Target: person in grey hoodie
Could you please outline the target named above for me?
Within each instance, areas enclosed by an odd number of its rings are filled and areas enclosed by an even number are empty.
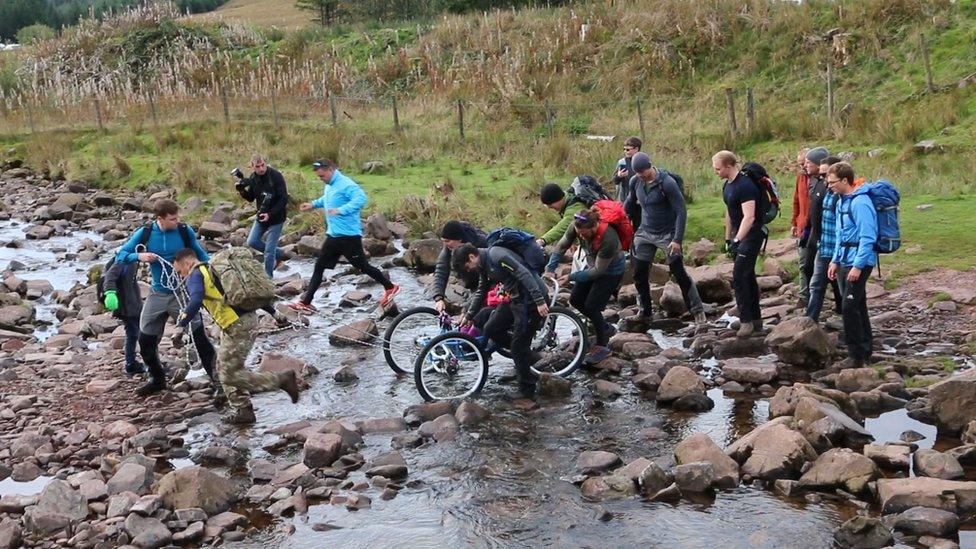
[[[451,261],[454,251],[463,244],[471,244],[479,248],[487,247],[486,234],[481,230],[469,223],[464,221],[453,220],[447,222],[441,230],[441,239],[443,246],[435,265],[434,280],[428,288],[426,293],[428,298],[435,301],[435,307],[438,312],[443,312],[447,305],[445,294],[451,272]]]
[[[650,268],[658,249],[663,250],[671,275],[680,287],[685,304],[694,317],[697,330],[703,330],[707,323],[702,302],[695,282],[684,267],[682,246],[687,220],[687,210],[682,190],[672,176],[664,170],[653,166],[649,154],[640,151],[632,158],[632,168],[635,174],[630,183],[631,192],[626,199],[624,209],[629,212],[636,206],[640,209],[641,221],[634,238],[632,255],[635,283],[639,298],[641,311],[637,317],[630,320],[646,323],[652,319],[652,303],[650,291]]]

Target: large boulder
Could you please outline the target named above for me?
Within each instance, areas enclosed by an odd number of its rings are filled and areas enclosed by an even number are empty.
[[[213,221],[205,221],[199,227],[198,232],[202,237],[210,239],[225,238],[231,231],[231,227],[226,224]]]
[[[366,236],[379,240],[386,241],[393,239],[393,234],[390,229],[387,219],[382,213],[377,212],[370,215],[366,221],[365,232]]]
[[[679,317],[684,314],[687,310],[680,287],[674,281],[668,281],[665,285],[659,301],[660,306],[668,316],[675,318]]]
[[[34,322],[35,311],[32,305],[25,303],[17,305],[9,305],[0,307],[0,329],[9,330],[24,333],[30,333],[33,329],[32,323]]]
[[[952,433],[957,433],[964,429],[968,424],[976,419],[976,370],[970,370],[932,385],[929,389],[928,397],[931,412],[937,421],[939,427]]]
[[[419,271],[426,272],[433,271],[440,253],[443,247],[443,243],[438,239],[423,239],[412,241],[403,257],[407,265]]]
[[[843,488],[851,493],[857,494],[865,490],[867,483],[878,478],[879,472],[876,466],[872,460],[847,448],[835,448],[824,453],[814,462],[812,467],[799,478],[800,486],[821,489]]]
[[[723,377],[728,380],[742,383],[757,384],[764,384],[769,383],[778,377],[779,369],[778,365],[774,362],[750,358],[733,358],[722,361],[721,365]]]
[[[168,528],[158,519],[150,517],[144,517],[132,512],[126,519],[123,524],[125,530],[129,535],[131,539],[131,544],[139,548],[154,549],[165,546],[172,541],[172,535]]]
[[[894,528],[899,531],[911,535],[922,536],[926,535],[943,538],[953,537],[959,529],[959,517],[953,512],[937,509],[922,507],[913,507],[896,516],[894,520]]]
[[[3,519],[0,523],[0,549],[16,549],[22,546],[22,532],[20,526],[16,520],[10,519]]]
[[[324,468],[330,466],[340,457],[343,441],[341,436],[336,434],[314,433],[310,433],[306,439],[304,447],[304,463],[311,468]]]
[[[927,507],[945,510],[961,515],[967,515],[976,512],[976,482],[947,480],[928,477],[913,477],[909,478],[879,479],[877,483],[878,497],[881,503],[883,514],[899,513],[914,507]]]
[[[877,371],[872,368],[851,368],[842,370],[837,376],[835,383],[836,389],[849,393],[861,391],[870,391],[884,383]]]
[[[931,477],[949,480],[955,480],[964,478],[964,472],[962,466],[954,456],[931,449],[920,449],[913,455],[914,470],[917,476]]]
[[[708,462],[692,462],[679,465],[673,468],[672,472],[676,486],[683,492],[700,493],[711,490],[716,483],[715,473],[712,464]]]
[[[852,419],[859,422],[863,419],[856,406],[849,395],[840,391],[815,386],[810,384],[796,383],[796,384],[779,388],[769,403],[769,415],[770,419],[782,416],[794,416],[797,403],[801,398],[808,397],[822,402],[829,403],[839,408]]]
[[[171,510],[187,508],[200,508],[209,515],[213,515],[226,511],[239,497],[238,486],[228,479],[202,467],[192,466],[175,470],[165,475],[156,486],[155,493],[161,497],[163,505]]]
[[[711,303],[724,304],[730,302],[733,296],[730,280],[719,266],[705,266],[693,270],[692,277],[695,280],[698,291],[703,301]]]
[[[824,402],[808,397],[803,397],[798,402],[794,415],[794,419],[801,432],[814,448],[821,451],[837,446],[859,447],[874,440],[873,437],[866,429],[843,412],[832,403]]]
[[[138,494],[145,494],[151,486],[154,479],[152,471],[137,463],[129,462],[121,465],[106,485],[108,495],[113,495],[125,492],[130,492]]]
[[[865,456],[873,460],[879,467],[888,469],[905,470],[909,469],[910,463],[910,450],[909,446],[902,444],[893,444],[877,445],[869,444],[864,446],[863,452]]]
[[[24,522],[28,530],[40,534],[51,534],[83,520],[87,517],[89,512],[86,500],[80,492],[73,489],[68,482],[58,479],[54,479],[47,484],[42,491],[36,505],[27,509],[24,518]]]
[[[818,323],[805,316],[799,316],[785,321],[775,326],[765,340],[766,345],[778,356],[780,360],[789,364],[806,367],[816,367],[825,363],[833,355],[833,346],[823,329]]]
[[[317,235],[307,235],[300,238],[299,240],[295,245],[295,252],[300,255],[305,256],[316,256],[320,251],[324,243],[325,237]]]
[[[860,515],[847,520],[835,533],[834,538],[837,547],[841,549],[879,549],[890,546],[893,541],[891,530],[879,519]]]
[[[656,395],[656,401],[664,403],[673,402],[687,395],[700,394],[704,394],[705,387],[703,382],[696,372],[685,366],[675,366],[669,370],[663,379]]]
[[[721,488],[732,488],[738,485],[739,479],[739,468],[737,463],[722,451],[720,447],[707,435],[699,433],[684,440],[674,449],[675,462],[680,465],[696,462],[706,462],[711,463],[714,483]]]
[[[334,329],[329,335],[329,341],[332,346],[344,346],[365,345],[373,341],[380,334],[376,322],[371,319],[363,319]]]
[[[606,472],[620,464],[622,459],[614,452],[598,451],[584,451],[579,455],[577,465],[578,469],[585,474],[602,473]]]
[[[590,477],[584,481],[581,487],[582,494],[586,498],[595,500],[616,499],[631,497],[638,493],[637,485],[630,477],[615,475],[608,475],[606,476]]]
[[[731,445],[725,452],[741,464],[741,475],[765,480],[792,479],[798,476],[804,464],[817,458],[816,452],[801,434],[789,428],[788,424],[792,418],[787,416],[770,421],[758,427]]]

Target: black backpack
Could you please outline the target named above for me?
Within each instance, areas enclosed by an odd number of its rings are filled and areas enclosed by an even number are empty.
[[[612,198],[594,177],[589,175],[579,175],[574,180],[570,186],[570,190],[573,192],[577,200],[582,203],[588,208],[592,206],[596,202],[600,200],[612,200]]]
[[[105,297],[104,290],[106,276],[115,263],[116,259],[114,255],[104,265],[101,273],[96,282],[96,292],[99,302],[103,302]],[[178,230],[186,248],[191,247],[194,240],[190,235],[188,226],[181,222],[178,226]],[[151,234],[153,222],[145,224],[141,229],[142,231],[138,246],[146,247]]]
[[[767,225],[773,221],[780,214],[780,202],[777,185],[762,165],[754,162],[750,162],[743,165],[741,170],[758,188],[760,192],[760,208],[756,218],[761,220],[763,225]]]

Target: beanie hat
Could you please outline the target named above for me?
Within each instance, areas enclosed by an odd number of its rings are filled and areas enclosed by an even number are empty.
[[[829,151],[823,147],[817,147],[808,151],[806,155],[806,160],[818,165],[829,155]]]
[[[651,168],[651,158],[646,152],[638,152],[631,158],[631,164],[633,172],[637,173]]]
[[[454,220],[446,222],[441,231],[441,238],[448,240],[456,240],[460,241],[464,239],[464,225],[459,221]]]
[[[556,183],[549,182],[543,186],[540,191],[540,199],[543,204],[548,205],[552,204],[564,198],[565,197],[565,193],[561,187]]]

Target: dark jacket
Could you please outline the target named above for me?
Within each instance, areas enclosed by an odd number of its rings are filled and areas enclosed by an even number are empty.
[[[104,292],[115,291],[119,300],[119,307],[112,315],[117,318],[140,318],[142,306],[142,298],[137,281],[138,263],[122,263],[115,261],[105,275],[104,286]]]
[[[235,187],[243,199],[255,202],[258,214],[268,213],[269,219],[265,222],[258,222],[262,225],[271,226],[280,224],[285,222],[288,197],[286,183],[281,173],[275,169],[269,166],[263,176],[253,172],[248,178],[241,180]]]
[[[477,308],[483,303],[488,292],[495,284],[501,283],[505,292],[515,301],[529,300],[536,305],[547,303],[548,299],[548,289],[541,277],[525,267],[515,252],[501,246],[493,246],[487,249],[479,249],[481,260],[481,269],[479,285],[469,305],[467,315],[472,316],[478,312]]]
[[[632,170],[632,158],[624,157],[617,162],[612,177],[612,181],[617,191],[617,201],[623,203],[630,193],[630,186],[632,178],[635,175]],[[621,168],[627,169],[627,175],[621,177],[618,173]]]
[[[451,260],[454,253],[444,246],[439,255],[435,267],[434,280],[426,292],[429,299],[436,299],[444,296],[451,273]],[[463,229],[463,234],[461,242],[471,244],[478,248],[487,248],[486,234],[481,230],[466,222],[461,222]]]
[[[822,233],[822,218],[823,214],[822,209],[824,199],[827,193],[827,185],[824,177],[818,176],[809,178],[809,203],[807,231],[808,235],[804,243],[805,247],[811,244],[815,246],[819,240]]]

